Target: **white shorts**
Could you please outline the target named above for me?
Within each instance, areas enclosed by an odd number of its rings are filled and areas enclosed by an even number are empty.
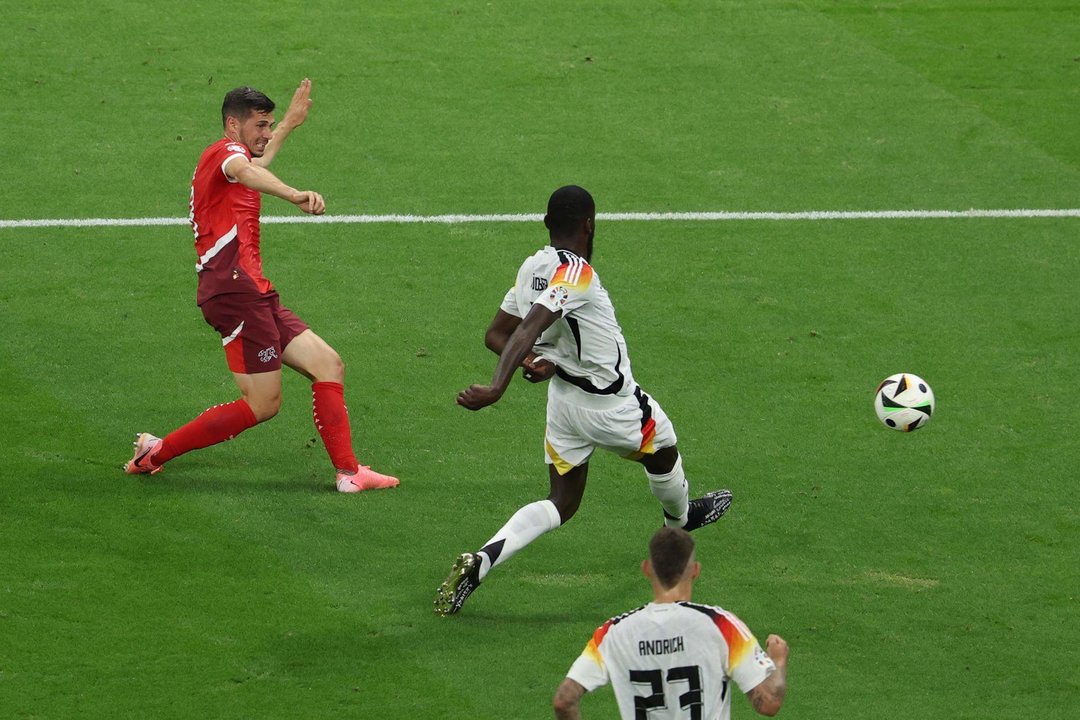
[[[546,462],[555,466],[560,476],[587,462],[596,448],[601,448],[633,460],[677,444],[677,438],[671,422],[659,404],[637,387],[631,395],[621,397],[589,395],[555,377],[549,383],[545,440]]]

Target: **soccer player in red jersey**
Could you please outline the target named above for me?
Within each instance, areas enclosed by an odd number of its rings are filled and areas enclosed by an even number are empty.
[[[147,433],[137,433],[133,458],[123,467],[128,474],[157,473],[171,458],[228,440],[247,429],[274,416],[280,408],[283,363],[312,381],[314,421],[336,471],[336,488],[343,493],[398,486],[399,480],[359,465],[352,448],[350,424],[344,400],[344,365],[338,353],[281,302],[270,281],[263,275],[260,248],[260,212],[262,192],[286,200],[305,213],[317,215],[324,213],[325,201],[318,192],[293,189],[267,169],[289,134],[305,121],[311,104],[311,82],[305,78],[297,89],[281,123],[274,125],[274,104],[265,94],[246,86],[227,92],[221,111],[225,136],[204,150],[193,176],[190,200],[190,217],[195,237],[198,281],[197,301],[208,324],[221,334],[225,356],[243,397],[211,408],[161,439]]]

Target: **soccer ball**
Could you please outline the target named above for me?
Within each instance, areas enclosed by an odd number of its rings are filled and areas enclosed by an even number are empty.
[[[935,405],[934,393],[926,381],[915,375],[908,373],[900,373],[888,377],[876,388],[874,404],[878,418],[889,428],[906,432],[915,430],[925,425],[931,418]]]

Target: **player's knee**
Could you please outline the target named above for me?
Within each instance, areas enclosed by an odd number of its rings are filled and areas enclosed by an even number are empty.
[[[246,400],[251,408],[257,422],[261,423],[272,418],[279,412],[281,404],[281,394],[276,394],[258,397],[247,397]]]
[[[556,495],[548,498],[555,505],[560,517],[561,524],[568,522],[576,513],[580,505],[581,497],[576,498]]]
[[[665,475],[671,472],[677,463],[679,458],[679,453],[676,446],[669,446],[662,449],[653,454],[645,456],[639,461],[651,475]]]
[[[343,361],[339,354],[331,348],[328,348],[320,357],[318,363],[318,368],[316,374],[316,381],[344,383],[345,374],[345,366]]]
[[[257,422],[261,423],[271,419],[277,414],[280,408],[280,400],[278,403],[262,405],[257,408],[252,407],[255,415]]]
[[[550,489],[548,499],[556,508],[559,514],[561,523],[565,523],[571,519],[577,511],[583,497],[587,475],[588,464],[569,468],[565,473],[559,472],[555,465],[549,465]]]
[[[329,361],[330,371],[338,378],[336,382],[343,382],[345,377],[345,365],[341,357],[334,351],[332,351],[332,357]]]

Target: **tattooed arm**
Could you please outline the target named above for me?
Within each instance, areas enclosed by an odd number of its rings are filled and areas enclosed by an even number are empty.
[[[766,640],[766,652],[775,664],[776,670],[765,680],[748,692],[747,696],[756,712],[762,715],[773,716],[779,712],[785,696],[787,687],[787,664],[789,649],[785,639],[772,633]]]

